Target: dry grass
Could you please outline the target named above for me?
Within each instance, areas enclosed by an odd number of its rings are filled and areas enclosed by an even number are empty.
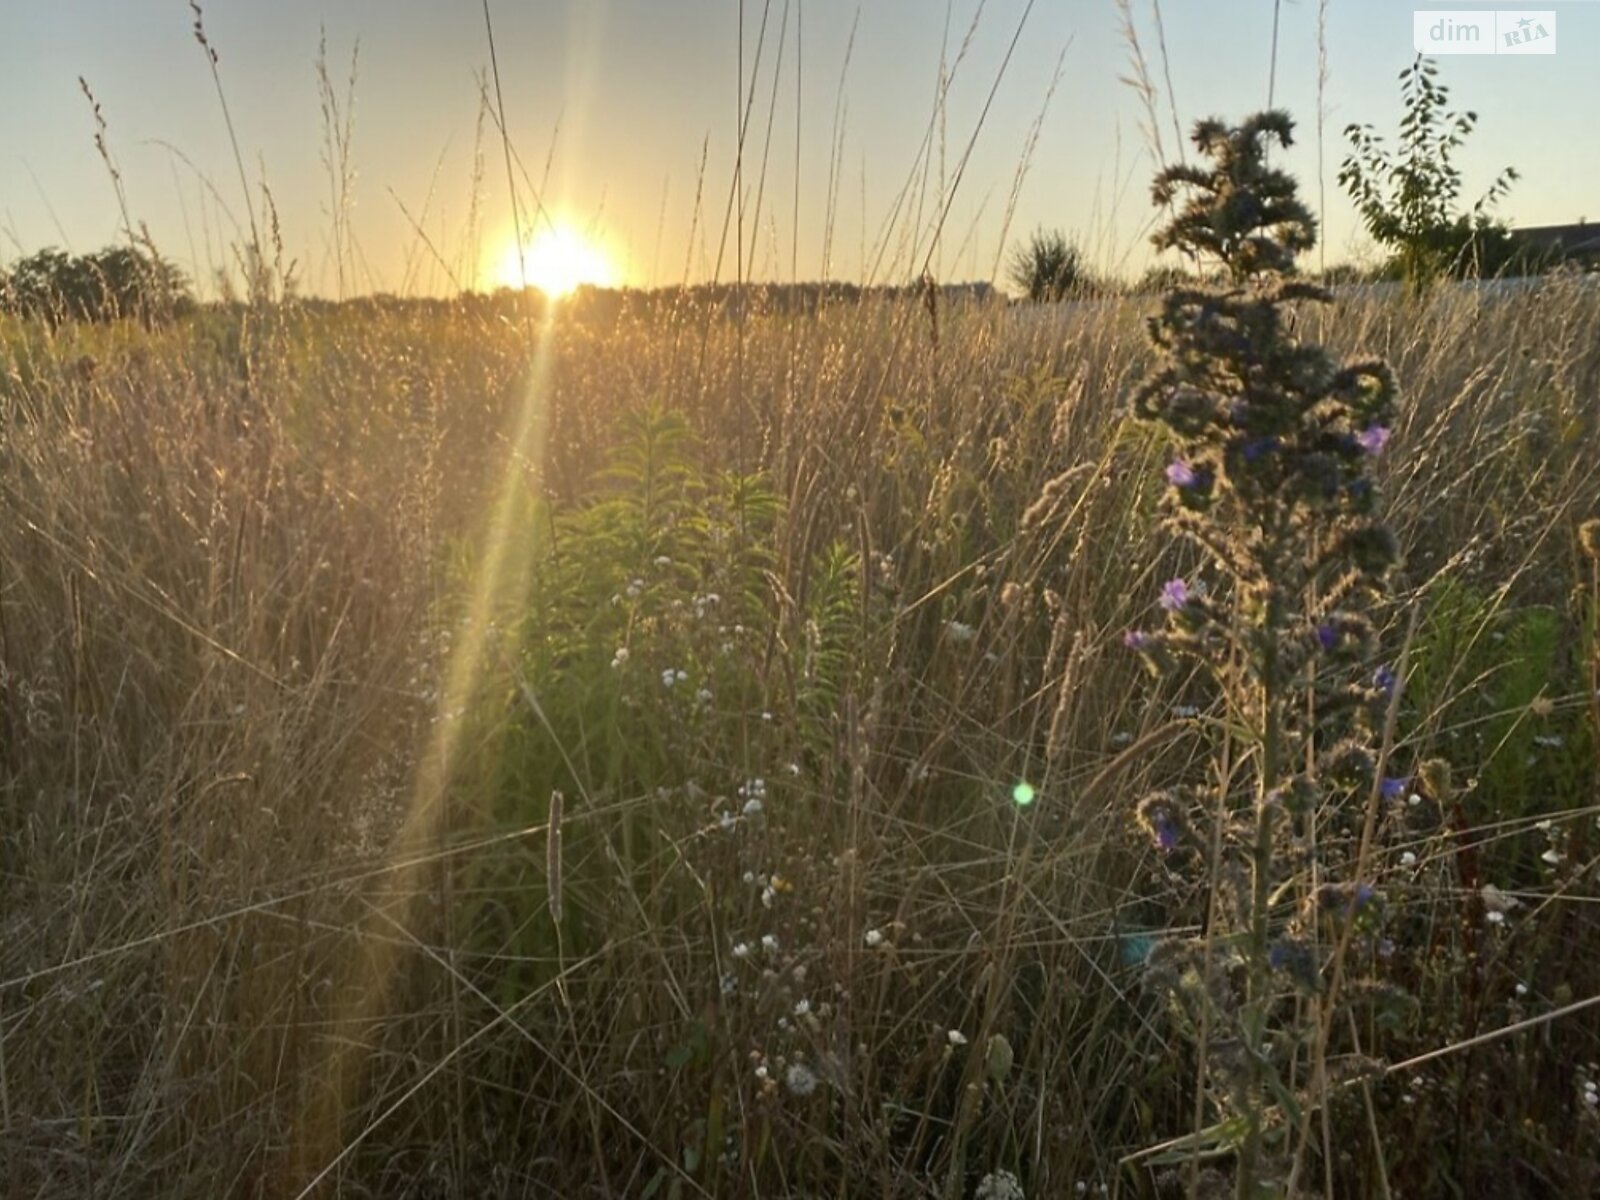
[[[522,329],[457,308],[208,314],[168,329],[0,326],[0,1190],[25,1195],[295,1196],[344,1151],[319,1186],[337,1195],[964,1195],[986,1170],[1017,1169],[1034,1197],[1070,1194],[1078,1181],[1148,1193],[1151,1176],[1119,1159],[1187,1128],[1193,1074],[1140,981],[1138,940],[1177,910],[1170,884],[1131,831],[1129,808],[1144,787],[1200,771],[1218,731],[1172,709],[1207,697],[1155,694],[1121,646],[1174,553],[1152,533],[1160,451],[1122,423],[1122,403],[1145,364],[1137,304],[941,311],[937,350],[920,305],[868,303],[807,318],[564,316],[554,328],[541,461],[509,454],[531,368]],[[1432,931],[1413,975],[1423,1015],[1386,1044],[1399,1060],[1600,991],[1588,839],[1575,833],[1562,873],[1529,882],[1530,821],[1560,807],[1594,824],[1584,656],[1593,652],[1574,527],[1600,510],[1600,295],[1559,279],[1531,296],[1352,300],[1328,321],[1328,342],[1388,357],[1403,381],[1405,413],[1387,460],[1389,510],[1410,558],[1391,634],[1448,579],[1483,597],[1493,620],[1439,641],[1452,707],[1407,713],[1402,735],[1420,751],[1453,733],[1486,685],[1467,668],[1501,618],[1555,612],[1562,669],[1533,720],[1566,714],[1572,791],[1472,797],[1471,836],[1442,836],[1407,902]],[[624,487],[601,475],[635,416],[653,404],[684,417],[692,470],[762,472],[777,500],[768,531],[733,510],[728,528],[763,544],[737,649],[693,612],[715,579],[627,563],[647,580],[620,683],[610,643],[551,657],[539,613],[572,546],[558,517]],[[1600,1052],[1593,1010],[1380,1084],[1395,1194],[1582,1192],[1596,1142],[1573,1075]],[[448,684],[485,556],[485,512],[510,495],[518,550],[466,694]],[[1524,896],[1513,935],[1471,923],[1456,856],[1470,844],[1475,870]],[[441,720],[461,730],[426,837],[405,822]],[[717,683],[706,716],[655,677],[677,664]],[[723,832],[715,816],[750,778],[767,780],[764,811]],[[567,798],[560,855],[546,853],[545,804],[558,784]],[[999,1036],[1015,1054],[1007,1073],[987,1069]],[[785,1082],[797,1062],[819,1080],[813,1093]],[[585,595],[603,610],[612,584],[596,577]],[[1040,799],[1024,809],[1009,797],[1024,778]]]

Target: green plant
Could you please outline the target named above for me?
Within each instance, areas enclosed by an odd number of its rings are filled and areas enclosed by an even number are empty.
[[[1214,119],[1197,123],[1193,139],[1206,163],[1168,167],[1153,186],[1157,205],[1182,204],[1154,243],[1224,265],[1227,284],[1173,288],[1149,331],[1163,360],[1135,394],[1134,412],[1172,437],[1177,450],[1166,470],[1166,524],[1199,548],[1214,581],[1175,577],[1160,592],[1166,629],[1130,632],[1126,641],[1158,671],[1186,659],[1214,683],[1225,708],[1225,732],[1208,784],[1158,791],[1140,801],[1137,818],[1175,875],[1201,885],[1203,937],[1166,940],[1150,953],[1150,973],[1198,1048],[1220,1118],[1181,1146],[1179,1156],[1234,1151],[1238,1198],[1296,1194],[1312,1105],[1328,1103],[1329,1080],[1361,1059],[1361,1047],[1333,1044],[1347,961],[1370,956],[1385,908],[1375,881],[1384,805],[1409,785],[1389,773],[1388,715],[1397,685],[1394,671],[1380,664],[1372,615],[1399,550],[1380,518],[1371,465],[1388,442],[1396,385],[1386,363],[1366,360],[1338,368],[1324,348],[1294,338],[1284,310],[1297,302],[1330,303],[1326,289],[1294,278],[1294,259],[1315,243],[1315,225],[1290,176],[1266,163],[1269,144],[1290,145],[1292,124],[1287,114],[1267,111],[1231,128]]]
[[[1008,267],[1009,278],[1034,303],[1055,302],[1084,295],[1093,289],[1093,281],[1081,249],[1070,241],[1059,231],[1036,230],[1025,244],[1014,248]]]
[[[1400,74],[1403,108],[1398,149],[1392,153],[1370,124],[1351,124],[1344,130],[1351,147],[1337,179],[1355,202],[1368,233],[1393,254],[1393,267],[1408,284],[1419,285],[1440,276],[1491,276],[1505,268],[1513,259],[1513,244],[1504,223],[1493,220],[1488,213],[1520,176],[1508,166],[1466,213],[1458,210],[1462,187],[1461,171],[1453,159],[1477,124],[1476,112],[1447,111],[1448,88],[1436,82],[1437,64],[1420,56]]]

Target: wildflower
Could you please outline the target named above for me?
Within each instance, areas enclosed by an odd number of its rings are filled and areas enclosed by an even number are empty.
[[[1196,486],[1200,479],[1200,475],[1196,471],[1193,466],[1183,459],[1179,458],[1170,463],[1165,470],[1165,477],[1169,483],[1180,488],[1191,488]]]
[[[1407,790],[1408,780],[1404,778],[1385,777],[1380,784],[1381,795],[1387,800],[1399,799]]]
[[[1380,665],[1373,674],[1372,679],[1373,686],[1387,696],[1392,696],[1397,681],[1397,677],[1388,665]]]
[[[751,949],[747,942],[739,942],[733,946],[731,952],[734,958],[739,959],[744,959],[748,957]]]
[[[811,1012],[811,1005],[809,999],[802,998],[793,1005],[793,1014],[797,1017],[803,1017],[807,1015]]]
[[[953,1047],[959,1047],[968,1044],[968,1039],[959,1029],[950,1029],[947,1033],[947,1040],[949,1045]]]
[[[687,672],[681,669],[666,668],[660,673],[663,686],[669,689],[688,680]]]
[[[1493,884],[1484,884],[1480,890],[1480,897],[1487,911],[1492,914],[1497,913],[1502,915],[1519,905],[1520,901],[1516,898],[1505,893]]]
[[[1127,631],[1124,635],[1123,640],[1125,647],[1138,652],[1146,650],[1153,644],[1154,640],[1150,634],[1142,630],[1133,629]]]
[[[785,1076],[785,1084],[791,1093],[802,1098],[811,1095],[817,1088],[819,1081],[816,1075],[802,1063],[793,1063],[787,1069]]]
[[[747,817],[751,817],[759,815],[763,812],[764,808],[763,801],[758,797],[752,797],[745,802],[742,808],[742,813]]]
[[[1414,867],[1418,861],[1415,853],[1409,850],[1402,853],[1400,860],[1400,864],[1405,867]]]
[[[630,653],[626,646],[616,648],[611,664],[613,669],[621,668],[629,659]]]
[[[997,1170],[982,1177],[974,1194],[974,1200],[1025,1200],[1025,1193],[1016,1175],[1009,1170]]]
[[[770,954],[778,952],[779,946],[779,942],[776,936],[770,933],[762,935],[761,942],[763,950]]]
[[[865,945],[869,948],[877,948],[883,945],[886,940],[885,934],[879,929],[875,928],[865,931],[864,938]]]
[[[1246,462],[1255,462],[1280,448],[1282,442],[1276,437],[1266,436],[1247,440],[1241,447],[1241,453]]]
[[[946,622],[946,633],[950,640],[957,644],[965,644],[971,641],[975,635],[973,626],[954,620]]]
[[[1159,602],[1160,606],[1168,612],[1176,612],[1182,609],[1190,602],[1191,596],[1189,586],[1183,578],[1179,577],[1168,581],[1163,586]]]
[[[698,704],[705,705],[710,703],[713,699],[713,694],[710,689],[702,688],[695,693],[695,699]]]
[[[644,581],[639,578],[635,578],[625,587],[625,595],[630,599],[635,599],[640,596],[644,588]]]
[[[721,810],[718,815],[718,824],[722,831],[727,832],[731,832],[735,826],[736,821],[732,813],[727,810]]]
[[[1563,860],[1563,855],[1556,848],[1550,847],[1540,856],[1542,861],[1551,866],[1558,866]]]
[[[1339,631],[1332,623],[1324,622],[1317,626],[1316,633],[1318,641],[1324,651],[1331,651],[1337,646],[1339,639]]]
[[[672,559],[668,556],[664,555],[660,555],[653,560],[656,567],[668,567],[672,565]]]
[[[1385,426],[1377,424],[1367,426],[1356,438],[1357,443],[1367,454],[1375,456],[1382,452],[1391,435],[1391,431]]]
[[[1559,735],[1536,735],[1532,740],[1534,745],[1544,748],[1558,748],[1563,745],[1563,738]]]

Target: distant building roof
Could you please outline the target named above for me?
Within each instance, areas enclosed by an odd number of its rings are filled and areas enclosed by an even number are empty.
[[[1600,224],[1581,222],[1573,224],[1519,228],[1512,230],[1513,238],[1530,249],[1560,257],[1600,257]]]

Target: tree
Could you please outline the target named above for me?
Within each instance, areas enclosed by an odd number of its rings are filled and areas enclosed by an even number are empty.
[[[1467,212],[1457,210],[1462,188],[1461,172],[1452,159],[1477,124],[1476,112],[1446,111],[1448,88],[1436,82],[1437,64],[1420,56],[1401,73],[1403,115],[1398,148],[1392,152],[1370,124],[1351,124],[1344,132],[1353,149],[1341,167],[1338,180],[1355,202],[1369,235],[1393,254],[1391,266],[1408,283],[1418,286],[1438,277],[1484,276],[1498,273],[1514,260],[1514,244],[1504,223],[1490,218],[1489,210],[1506,195],[1519,173],[1508,166]]]
[[[72,320],[105,321],[128,317],[149,324],[175,317],[193,305],[188,282],[182,272],[154,251],[132,246],[116,246],[83,256],[71,256],[55,248],[44,249],[16,263],[9,273],[0,273],[0,309],[40,318],[54,324]]]
[[[1014,248],[1007,272],[1011,281],[1035,303],[1056,302],[1069,297],[1087,294],[1093,288],[1093,281],[1080,249],[1058,231],[1045,231],[1041,229],[1034,232],[1027,243]]]

